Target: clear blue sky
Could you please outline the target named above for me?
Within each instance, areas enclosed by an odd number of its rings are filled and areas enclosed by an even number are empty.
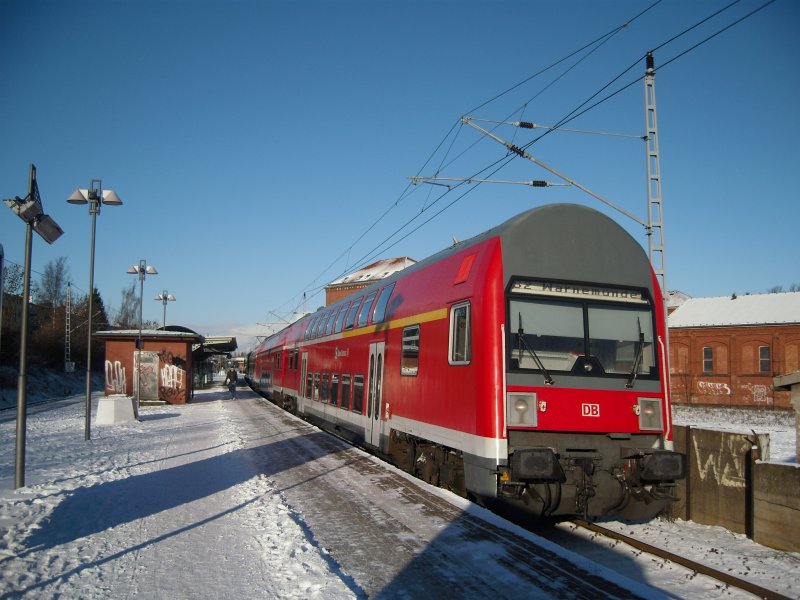
[[[118,308],[122,290],[133,278],[125,270],[143,257],[160,272],[145,281],[144,319],[161,320],[162,305],[152,298],[166,288],[178,298],[168,306],[167,320],[206,334],[239,336],[241,346],[249,345],[248,336],[301,308],[302,292],[307,289],[309,311],[325,302],[316,289],[367,260],[406,255],[420,260],[458,239],[463,240],[535,205],[577,201],[611,214],[647,247],[643,227],[573,187],[536,188],[497,184],[461,187],[442,197],[445,187],[408,185],[412,174],[560,182],[558,178],[521,158],[505,163],[505,148],[457,122],[461,116],[555,124],[621,74],[593,103],[643,75],[645,51],[655,49],[667,285],[695,297],[759,292],[800,282],[797,185],[800,79],[800,2],[778,0],[672,63],[668,61],[765,3],[761,0],[743,0],[670,44],[662,44],[725,6],[729,1],[663,1],[644,13],[651,1],[192,1],[76,1],[0,0],[0,197],[26,194],[29,163],[36,163],[44,208],[66,232],[52,247],[34,237],[33,276],[52,259],[66,255],[73,285],[84,293],[88,287],[90,218],[86,207],[66,204],[67,195],[98,177],[124,200],[123,207],[104,207],[97,221],[95,284],[111,312]],[[641,140],[557,132],[531,145],[531,154],[646,221],[645,149]],[[643,84],[638,82],[567,124],[574,129],[644,134]],[[0,239],[8,261],[23,263],[24,224],[0,204]],[[500,125],[495,133],[522,146],[542,134]],[[536,77],[531,76],[629,21],[626,28]],[[380,243],[421,211],[397,244]],[[404,235],[454,201],[449,208],[409,235]]]

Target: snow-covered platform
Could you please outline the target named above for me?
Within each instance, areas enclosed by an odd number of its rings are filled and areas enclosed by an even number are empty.
[[[0,456],[0,596],[105,598],[110,597],[410,598],[449,597],[469,598],[632,597],[718,597],[720,591],[709,581],[670,567],[648,571],[647,562],[614,549],[618,572],[568,552],[453,495],[420,482],[292,416],[243,389],[233,402],[222,387],[198,393],[193,404],[143,408],[138,422],[96,428],[91,442],[84,442],[82,403],[37,413],[29,418],[27,487],[13,492],[13,467],[11,453]],[[13,447],[13,422],[0,422],[0,444]],[[747,597],[733,592],[726,597]]]

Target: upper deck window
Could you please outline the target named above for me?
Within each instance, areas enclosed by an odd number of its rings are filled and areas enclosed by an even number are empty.
[[[345,329],[348,330],[353,328],[355,323],[356,316],[358,312],[358,307],[360,303],[363,298],[359,298],[353,302],[347,316],[345,323]]]
[[[369,315],[369,311],[377,292],[371,292],[366,298],[359,311],[358,316],[358,327],[362,327],[367,325]]]
[[[324,335],[329,335],[332,333],[335,320],[338,312],[334,309],[334,311],[330,313],[330,316],[326,325],[325,331]]]
[[[343,305],[336,319],[334,330],[335,333],[340,333],[342,330],[346,314],[349,307],[351,303],[346,303],[348,304]]]
[[[375,307],[373,311],[372,319],[372,323],[379,323],[384,320],[387,306],[395,285],[394,282],[381,290],[380,295],[375,303]]]

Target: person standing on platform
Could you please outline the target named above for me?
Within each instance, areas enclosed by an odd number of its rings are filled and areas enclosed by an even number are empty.
[[[231,367],[228,371],[226,376],[225,383],[228,387],[230,394],[230,399],[236,399],[236,388],[238,381],[238,376],[235,368]]]

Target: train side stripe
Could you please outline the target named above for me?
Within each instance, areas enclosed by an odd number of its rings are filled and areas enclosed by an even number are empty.
[[[365,334],[370,334],[380,330],[388,330],[400,328],[413,324],[419,324],[444,319],[447,317],[448,312],[447,308],[442,308],[431,311],[369,326],[342,332],[342,338],[346,338],[353,337]]]

